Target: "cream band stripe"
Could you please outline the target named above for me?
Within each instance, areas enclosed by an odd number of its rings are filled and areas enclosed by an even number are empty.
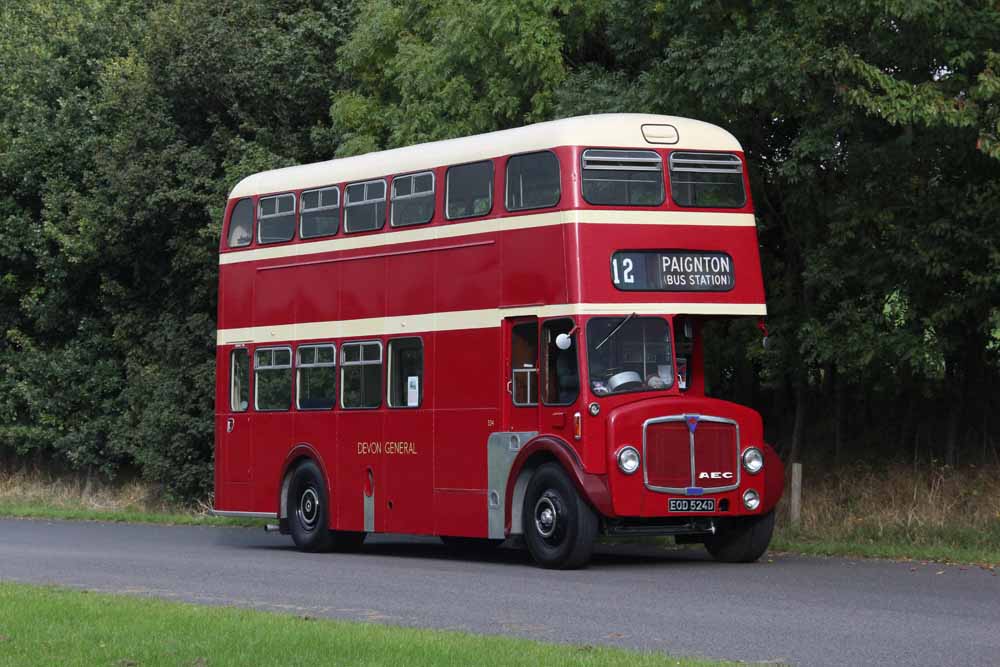
[[[569,224],[605,224],[673,226],[755,227],[754,214],[738,213],[664,211],[584,210],[569,210],[501,218],[493,218],[471,222],[432,226],[359,236],[344,236],[324,241],[316,241],[222,253],[219,257],[219,265],[288,257],[303,256],[321,253],[451,238],[504,231]]]
[[[535,315],[541,318],[576,315],[620,314],[634,312],[641,315],[658,315],[666,313],[676,313],[702,315],[766,315],[766,304],[702,303],[612,303],[596,304],[580,303],[457,311],[335,321],[314,322],[217,330],[217,345],[254,344],[321,339],[334,339],[488,328],[499,327],[504,318]]]

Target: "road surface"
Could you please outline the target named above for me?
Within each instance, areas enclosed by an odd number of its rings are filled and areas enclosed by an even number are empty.
[[[612,645],[684,655],[774,664],[811,665],[1000,665],[1000,575],[975,567],[772,555],[753,565],[728,565],[709,561],[700,550],[669,551],[650,545],[601,545],[589,569],[567,572],[536,569],[525,551],[504,548],[484,557],[461,557],[433,539],[390,536],[371,537],[359,554],[302,554],[292,548],[290,538],[242,528],[185,527],[0,519],[0,580],[64,585],[114,593],[140,594],[199,603],[236,605],[305,615],[526,637],[546,641]]]

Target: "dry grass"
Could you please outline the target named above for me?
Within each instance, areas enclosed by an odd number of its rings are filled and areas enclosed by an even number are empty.
[[[845,549],[830,546],[854,544],[859,555],[911,556],[921,558],[1000,563],[1000,466],[974,467],[925,466],[917,469],[898,466],[880,470],[863,467],[846,468],[821,477],[811,475],[808,468],[803,469],[802,520],[798,530],[788,528],[788,494],[779,507],[779,525],[784,526],[777,544],[799,550],[844,553]]]
[[[136,480],[113,484],[90,481],[75,476],[56,476],[41,472],[0,472],[0,502],[14,504],[34,504],[56,508],[93,510],[98,511],[162,511],[168,509],[153,500],[154,496],[148,484]]]
[[[34,518],[117,521],[180,524],[259,525],[260,521],[217,518],[209,516],[210,502],[202,501],[186,506],[171,505],[161,501],[153,486],[138,480],[129,480],[112,483],[92,481],[70,475],[55,475],[41,471],[11,472],[0,469],[0,516]]]

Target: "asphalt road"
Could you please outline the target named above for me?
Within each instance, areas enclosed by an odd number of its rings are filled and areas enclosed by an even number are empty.
[[[668,551],[646,545],[602,545],[588,570],[552,572],[534,567],[525,551],[506,549],[478,558],[456,556],[435,539],[379,535],[356,554],[300,554],[291,547],[291,539],[257,530],[18,520],[0,520],[0,580],[58,584],[117,593],[142,594],[208,604],[230,604],[306,615],[519,636],[548,641],[615,645],[687,655],[776,664],[813,665],[1000,665],[1000,576],[975,567],[784,556],[773,556],[753,565],[726,565],[709,561],[700,550]]]

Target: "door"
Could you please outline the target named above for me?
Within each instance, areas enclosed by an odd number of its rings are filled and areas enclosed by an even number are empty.
[[[252,502],[249,485],[252,480],[252,458],[250,446],[251,427],[248,410],[251,393],[250,380],[250,363],[249,350],[244,347],[237,347],[229,354],[228,383],[228,392],[218,426],[220,441],[222,445],[225,476],[223,482],[225,486],[226,507],[220,509],[239,511],[248,511]]]
[[[538,431],[538,320],[534,316],[525,318],[508,318],[504,320],[504,339],[506,382],[506,392],[502,396],[504,421],[502,430],[515,432]]]

